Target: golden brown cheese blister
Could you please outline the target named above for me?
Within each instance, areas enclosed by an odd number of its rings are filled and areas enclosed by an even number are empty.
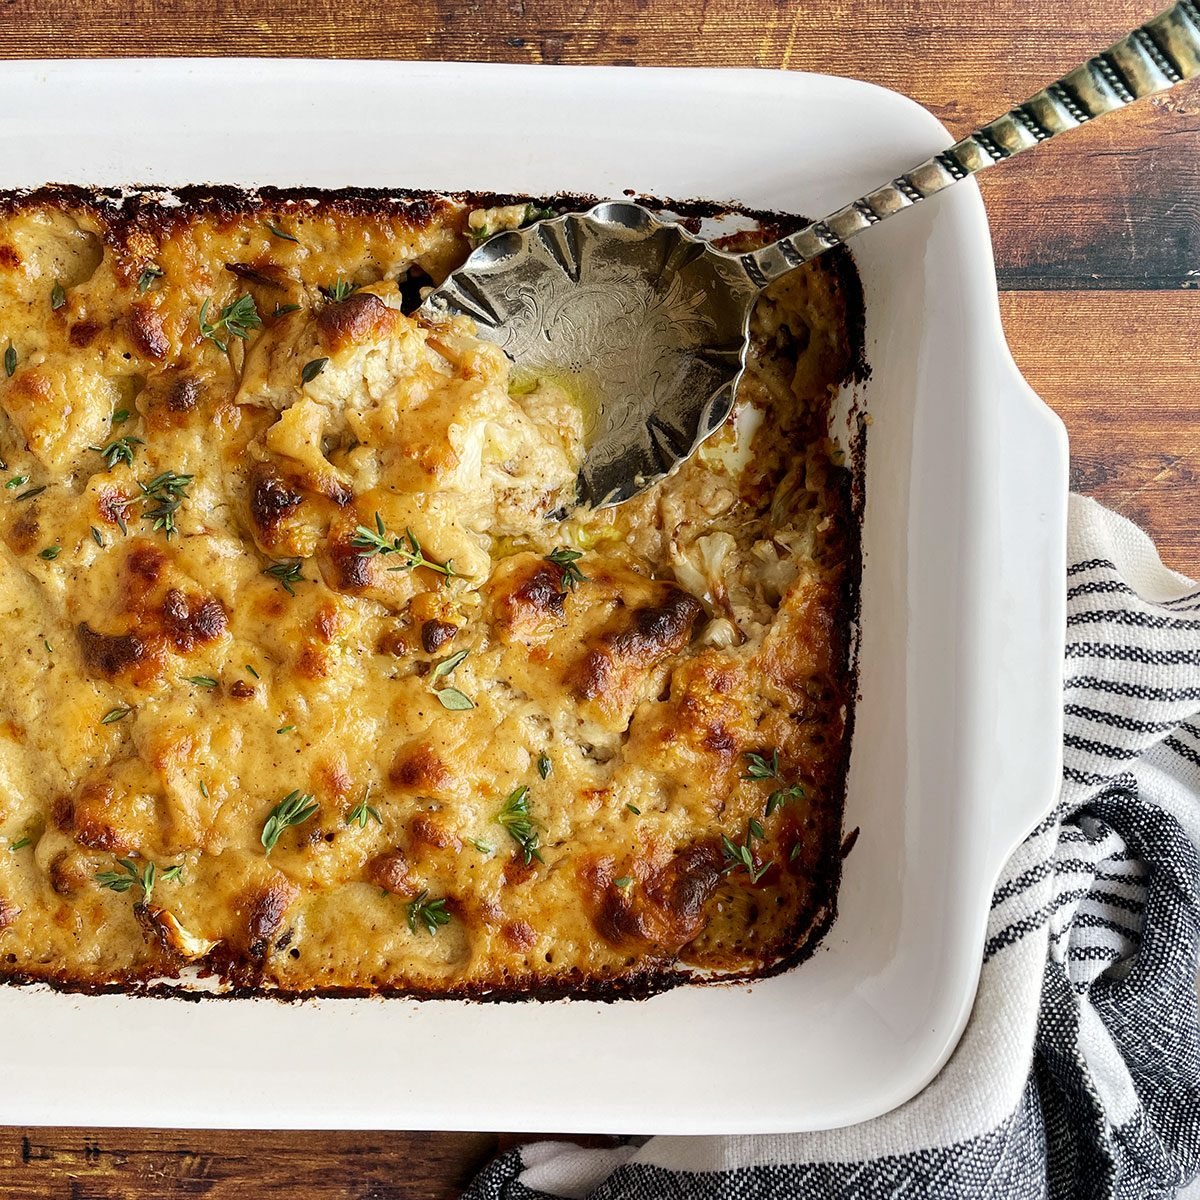
[[[824,262],[779,281],[755,310],[748,370],[728,425],[673,477],[615,511],[569,513],[586,422],[562,380],[513,378],[506,358],[462,320],[434,325],[414,312],[422,286],[440,281],[483,235],[537,215],[528,204],[433,199],[187,197],[180,205],[52,192],[0,202],[0,614],[0,976],[78,987],[213,972],[241,988],[505,995],[639,993],[674,982],[687,965],[752,974],[801,954],[833,912],[852,683],[847,632],[858,565],[848,478],[827,429],[833,396],[854,366],[858,295],[848,262]]]

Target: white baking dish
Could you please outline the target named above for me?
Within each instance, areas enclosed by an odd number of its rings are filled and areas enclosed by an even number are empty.
[[[0,988],[0,1027],[5,1031],[0,1121],[24,1124],[558,1129],[687,1133],[802,1130],[856,1122],[898,1105],[929,1080],[954,1047],[974,998],[991,887],[1008,852],[1054,802],[1060,764],[1067,454],[1063,428],[1019,378],[1000,331],[988,229],[976,185],[968,182],[867,234],[854,247],[866,290],[869,438],[860,685],[845,825],[863,831],[845,866],[838,921],[812,961],[754,986],[687,987],[638,1004],[228,1000],[201,1003]],[[463,189],[729,199],[760,207],[821,214],[950,142],[939,122],[908,99],[859,82],[801,74],[301,61],[161,60],[0,64],[0,188],[63,182],[104,185],[208,183]]]

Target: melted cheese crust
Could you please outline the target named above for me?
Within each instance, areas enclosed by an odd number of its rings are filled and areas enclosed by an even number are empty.
[[[46,192],[0,203],[0,548],[0,977],[75,987],[144,983],[200,969],[240,988],[517,995],[643,993],[704,970],[753,974],[794,960],[833,915],[852,688],[847,635],[858,560],[848,477],[826,432],[833,395],[852,370],[858,294],[849,262],[819,262],[778,282],[756,308],[748,369],[729,425],[675,476],[619,509],[546,520],[572,493],[584,419],[553,381],[510,380],[507,360],[460,322],[435,327],[411,316],[419,284],[439,281],[470,251],[470,232],[520,221],[516,206],[484,212],[463,200],[189,199],[183,205]],[[264,847],[263,825],[290,792],[311,796],[317,811]],[[249,295],[262,327],[203,336],[200,323]],[[168,515],[143,489],[166,471],[189,477]],[[748,755],[777,753],[778,778],[750,779]],[[527,805],[528,828],[499,820],[513,794]],[[158,872],[150,897],[121,862]],[[383,534],[389,552],[369,554],[360,526]],[[473,707],[447,708],[436,692],[450,685]]]

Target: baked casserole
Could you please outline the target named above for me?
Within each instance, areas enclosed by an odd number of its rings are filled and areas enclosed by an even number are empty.
[[[226,994],[385,993],[506,997],[643,995],[684,980],[754,976],[792,964],[812,949],[834,915],[853,696],[851,630],[859,568],[856,509],[845,452],[829,435],[834,397],[857,370],[862,300],[849,258],[832,254],[776,282],[755,308],[749,362],[731,419],[691,462],[645,494],[612,510],[577,510],[571,502],[590,415],[569,380],[523,376],[464,319],[432,324],[416,313],[423,289],[442,280],[483,236],[541,215],[539,205],[512,198],[183,191],[171,197],[52,189],[0,199],[0,613],[0,978],[88,990],[207,978]],[[746,249],[780,229],[738,233],[729,248]]]

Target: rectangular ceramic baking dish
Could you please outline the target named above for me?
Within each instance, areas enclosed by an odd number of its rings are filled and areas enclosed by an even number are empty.
[[[871,414],[866,486],[860,690],[845,822],[862,831],[845,864],[838,920],[811,962],[756,984],[682,988],[644,1002],[475,1003],[366,1000],[196,1002],[0,987],[0,1026],[5,1032],[0,1121],[19,1124],[489,1129],[696,1133],[804,1130],[853,1123],[891,1109],[920,1090],[953,1050],[974,999],[991,888],[1009,851],[1054,803],[1060,766],[1067,456],[1063,427],[1019,378],[1001,334],[987,222],[975,184],[969,181],[868,233],[853,247],[865,286],[869,380],[858,396]],[[795,73],[322,61],[137,60],[0,63],[0,189],[56,182],[95,185],[208,183],[456,189],[734,200],[755,207],[820,215],[950,143],[945,129],[914,102],[861,82]],[[137,1087],[104,1086],[120,1067],[136,1068]]]

